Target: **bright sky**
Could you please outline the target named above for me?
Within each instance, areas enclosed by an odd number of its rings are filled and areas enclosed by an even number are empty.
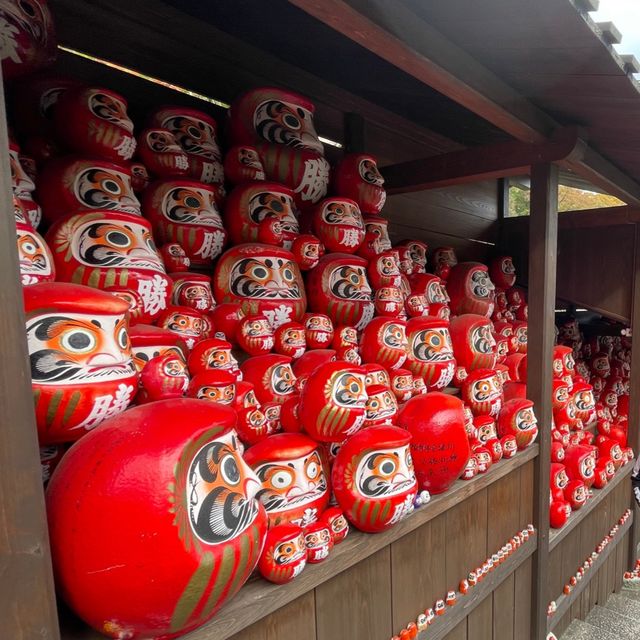
[[[640,61],[640,0],[600,0],[600,7],[598,11],[589,14],[596,22],[613,22],[623,36],[621,43],[615,47],[619,54],[635,54]]]

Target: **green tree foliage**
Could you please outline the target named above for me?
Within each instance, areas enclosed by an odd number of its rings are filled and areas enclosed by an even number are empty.
[[[624,205],[624,202],[613,196],[574,188],[560,184],[558,196],[558,209],[560,212],[618,206]],[[524,216],[529,215],[530,203],[530,190],[512,185],[509,189],[509,216]]]

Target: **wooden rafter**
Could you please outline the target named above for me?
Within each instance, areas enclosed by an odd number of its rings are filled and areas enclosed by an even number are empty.
[[[442,187],[463,183],[519,175],[528,171],[531,165],[546,162],[557,162],[571,158],[574,161],[579,161],[587,144],[580,138],[577,128],[561,129],[549,139],[538,143],[527,143],[514,140],[480,147],[476,147],[388,166],[382,169],[385,180],[386,191],[390,194],[396,194]]]

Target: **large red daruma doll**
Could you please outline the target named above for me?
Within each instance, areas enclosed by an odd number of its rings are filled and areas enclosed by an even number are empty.
[[[362,531],[374,533],[386,530],[401,520],[413,510],[413,501],[418,489],[409,444],[412,436],[406,431],[395,426],[374,426],[363,430],[351,437],[340,448],[332,466],[332,483],[335,496],[348,521]]]
[[[456,363],[453,352],[448,320],[429,316],[425,317],[413,318],[407,323],[408,355],[406,366],[414,375],[423,379],[428,391],[440,390],[448,386],[453,379]]]
[[[293,190],[297,203],[302,206],[315,203],[326,195],[329,178],[329,164],[324,157],[323,145],[318,138],[313,121],[314,105],[301,95],[273,87],[262,87],[248,91],[236,99],[230,108],[229,131],[232,144],[254,145],[260,156],[267,179],[285,184]]]
[[[198,110],[180,106],[163,106],[154,112],[150,119],[151,126],[158,127],[169,130],[188,157],[189,175],[196,180],[206,183],[222,183],[224,179],[222,156],[216,139],[217,123],[211,116]]]
[[[443,493],[463,473],[471,453],[469,442],[465,428],[464,402],[453,396],[438,392],[431,392],[427,394],[413,397],[398,412],[396,420],[397,425],[404,428],[412,435],[411,452],[420,489],[425,489],[434,494]]]
[[[51,227],[46,237],[53,254],[58,280],[72,282],[116,292],[130,291],[129,300],[132,306],[132,316],[138,322],[150,321],[158,316],[167,307],[172,285],[154,243],[149,222],[140,216],[106,211],[98,211],[63,217]]]
[[[316,267],[309,272],[307,279],[307,291],[311,310],[320,313],[326,313],[331,319],[334,325],[350,325],[361,331],[373,317],[374,309],[372,290],[367,277],[367,261],[357,256],[338,253],[323,256]]]
[[[314,232],[329,252],[355,253],[363,242],[365,235],[365,227],[360,210],[356,202],[343,197],[339,198],[324,198],[310,210],[310,214]]]
[[[191,180],[179,179],[154,182],[144,191],[143,206],[144,215],[150,220],[159,243],[179,243],[184,250],[193,267],[210,267],[213,260],[221,254],[227,239],[227,234],[216,204],[216,191],[209,185]]]
[[[499,436],[504,437],[510,435],[515,436],[518,448],[520,450],[524,449],[534,442],[538,433],[537,419],[534,413],[534,404],[531,400],[515,398],[506,401],[502,407],[499,414],[497,427]]]
[[[364,424],[367,395],[364,369],[341,360],[321,364],[310,374],[301,392],[301,399],[298,413],[300,422],[306,432],[313,438],[321,442],[341,442],[358,431]]]
[[[447,290],[451,300],[451,312],[456,315],[467,314],[478,314],[489,318],[493,312],[494,306],[495,287],[489,277],[488,269],[484,264],[473,262],[465,262],[452,266],[447,282]]]
[[[127,102],[122,96],[108,89],[92,87],[70,88],[60,96],[54,109],[54,121],[58,137],[71,151],[90,157],[102,158],[115,162],[129,161],[136,150],[136,140],[133,134],[133,124],[127,113]]]
[[[474,314],[465,314],[451,319],[449,330],[453,345],[454,353],[458,366],[464,367],[468,372],[477,369],[494,369],[497,360],[495,339],[492,333],[492,324],[490,320],[482,316]]]
[[[39,440],[42,446],[77,440],[106,419],[124,411],[134,397],[138,377],[132,358],[128,334],[127,303],[111,294],[80,285],[57,283],[44,283],[24,287],[24,299],[26,318],[26,329]]]
[[[233,429],[237,418],[234,409],[194,399],[172,399],[141,406],[106,422],[66,454],[48,486],[47,501],[51,546],[58,589],[72,609],[97,631],[113,638],[175,638],[203,624],[243,585],[256,565],[266,536],[267,522],[265,511],[254,497],[261,485],[241,456]]]
[[[386,200],[386,192],[384,188],[384,179],[377,167],[377,161],[375,157],[366,154],[350,153],[345,155],[335,168],[332,175],[333,191],[341,196],[355,201],[365,214],[380,214]]]
[[[292,190],[285,186],[274,182],[257,181],[241,184],[235,187],[226,200],[224,210],[225,227],[232,242],[236,244],[261,241],[261,236],[267,230],[262,228],[273,221],[278,221],[282,237],[282,244],[286,249],[290,249],[293,241],[299,233],[299,224],[296,215],[296,208]]]
[[[264,314],[275,329],[286,322],[301,320],[306,309],[306,293],[301,273],[293,255],[285,249],[265,244],[249,243],[230,248],[219,260],[214,273],[214,295],[218,303],[237,302],[241,304],[243,312],[248,315]]]

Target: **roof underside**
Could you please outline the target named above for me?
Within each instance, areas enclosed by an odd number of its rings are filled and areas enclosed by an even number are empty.
[[[584,127],[589,144],[634,179],[640,180],[640,93],[637,82],[626,72],[622,61],[604,40],[595,24],[569,0],[453,0],[430,2],[422,0],[395,0],[371,18],[384,27],[387,21],[392,32],[394,6],[409,10],[562,125],[576,124]],[[263,3],[241,3],[231,0],[203,3],[198,0],[170,0],[170,4],[233,35],[425,127],[466,146],[486,144],[511,138],[497,127],[283,0],[270,0],[267,12]],[[366,15],[370,3],[359,0],[350,0],[350,4]]]

